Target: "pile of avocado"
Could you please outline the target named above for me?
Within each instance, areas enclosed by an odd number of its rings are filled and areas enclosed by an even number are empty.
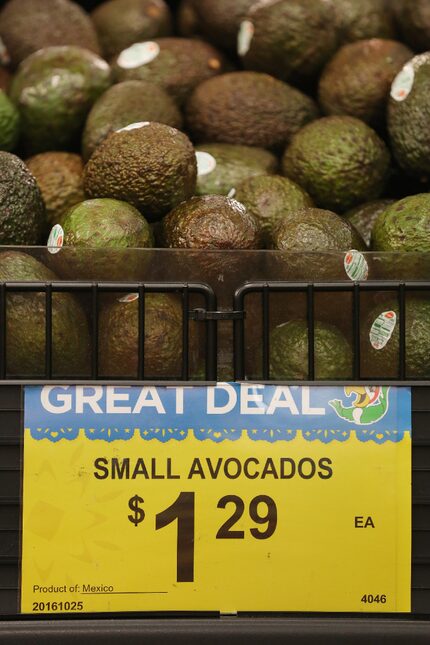
[[[184,249],[184,265],[192,264],[195,251],[273,251],[281,280],[307,261],[309,280],[348,279],[349,273],[331,274],[331,254],[355,253],[360,279],[366,279],[364,252],[371,251],[384,266],[383,253],[430,253],[430,0],[180,0],[102,0],[90,14],[74,0],[8,0],[0,11],[0,246],[53,245],[53,226],[65,247],[74,247],[66,262],[60,250],[44,264],[23,250],[0,249],[0,279],[9,280],[84,279],[96,267],[105,280],[145,279],[144,268],[120,253],[122,249],[150,248]],[[119,296],[106,299],[100,317],[99,363],[108,376],[136,376],[138,309],[136,298]],[[8,299],[7,369],[10,374],[37,376],[43,369],[42,299],[36,294]],[[182,318],[180,302],[174,296],[148,297],[145,331],[147,369],[155,376],[178,377]],[[65,295],[54,303],[53,371],[82,375],[89,366],[89,320],[85,304]],[[303,317],[284,307],[273,317],[270,343],[272,376],[277,379],[307,379],[307,327]],[[323,312],[315,328],[316,378],[349,379],[352,369],[351,341],[335,305],[330,316]],[[381,348],[375,340],[375,320],[388,311],[397,316],[396,302],[371,302],[362,322],[363,367],[370,377],[396,376],[399,339],[397,325]],[[424,296],[407,301],[408,377],[430,378],[430,320]],[[397,279],[408,279],[406,262],[397,266]],[[235,273],[235,260],[229,259],[228,269]],[[208,252],[206,268],[215,268]],[[103,257],[92,252],[98,248],[107,251]],[[202,370],[196,360],[194,377]],[[326,252],[326,262],[314,259]],[[240,278],[254,278],[251,270]]]

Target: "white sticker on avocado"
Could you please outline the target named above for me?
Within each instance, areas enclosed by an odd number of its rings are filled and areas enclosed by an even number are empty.
[[[47,244],[48,250],[51,254],[55,254],[59,252],[63,246],[64,242],[64,233],[63,229],[60,224],[56,224],[52,229],[49,236]]]
[[[246,20],[241,22],[238,34],[238,39],[237,43],[238,51],[239,56],[245,56],[248,52],[250,48],[255,29],[253,24],[250,20]]]
[[[391,96],[395,101],[400,102],[405,100],[409,95],[413,87],[415,74],[414,67],[412,62],[406,64],[396,77],[393,82],[391,88]]]
[[[227,195],[227,197],[232,199],[233,198],[235,197],[236,193],[236,188],[231,188],[231,189]]]
[[[215,170],[217,163],[215,158],[210,154],[206,152],[202,151],[197,151],[196,154],[197,168],[198,176],[203,176],[209,174]]]
[[[123,69],[133,69],[149,63],[156,59],[160,52],[160,46],[155,41],[148,41],[134,44],[120,53],[116,63]]]
[[[118,302],[123,303],[131,303],[139,299],[139,294],[137,293],[130,293],[125,296],[119,299]]]
[[[369,336],[370,342],[372,346],[375,350],[380,350],[384,348],[390,340],[396,326],[397,318],[395,311],[387,311],[378,316],[372,325]]]
[[[134,130],[142,128],[147,126],[151,123],[147,121],[148,122],[139,122],[131,124],[120,129],[115,132],[122,132]]]
[[[354,249],[349,251],[345,255],[344,262],[344,266],[347,276],[353,281],[358,282],[367,280],[369,272],[369,269],[367,261],[365,257],[362,253]]]

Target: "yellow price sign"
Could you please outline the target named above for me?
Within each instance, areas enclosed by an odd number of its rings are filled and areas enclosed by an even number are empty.
[[[405,388],[310,388],[221,384],[214,388],[62,387],[31,387],[26,390],[25,420],[21,611],[34,613],[153,611],[257,611],[410,612],[411,579],[411,472],[410,391]]]

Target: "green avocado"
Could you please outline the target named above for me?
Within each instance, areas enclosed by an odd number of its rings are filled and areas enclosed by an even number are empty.
[[[306,320],[292,320],[276,327],[270,334],[270,379],[277,381],[288,380],[307,380],[309,376],[308,369],[308,328]],[[314,330],[315,376],[316,380],[335,380],[348,379],[352,377],[352,349],[343,334],[335,326],[322,322],[316,321]]]
[[[94,105],[88,116],[83,136],[82,147],[84,160],[88,160],[96,148],[109,134],[129,125],[138,122],[154,121],[165,124],[178,129],[182,128],[182,116],[174,101],[163,89],[152,83],[140,81],[127,81],[113,86],[104,93]]]
[[[279,148],[285,145],[297,131],[307,123],[317,118],[318,110],[313,100],[298,90],[266,74],[242,71],[225,74],[201,83],[191,96],[186,105],[186,117],[189,131],[196,141],[204,143],[212,142],[237,144],[268,148]]]
[[[398,22],[399,28],[405,42],[416,51],[421,52],[430,50],[430,12],[428,0],[402,0],[397,3],[396,15]]]
[[[379,216],[374,225],[372,237],[372,248],[376,251],[417,252],[430,253],[430,193],[422,193],[401,200],[388,207]]]
[[[337,24],[342,42],[352,42],[364,39],[375,38],[384,38],[389,39],[396,36],[396,31],[393,11],[389,3],[384,0],[334,0],[334,5],[337,17]]]
[[[26,166],[17,156],[7,152],[0,152],[0,243],[4,245],[34,245],[39,243],[45,226],[45,207],[40,190],[35,179]]]
[[[126,48],[137,42],[158,37],[169,36],[172,31],[172,18],[167,4],[162,0],[109,0],[104,2],[93,11],[91,16],[97,31],[104,55],[109,60]]]
[[[196,149],[198,175],[196,193],[198,195],[220,194],[226,196],[248,178],[260,175],[264,175],[276,172],[278,164],[277,158],[270,152],[261,148],[255,148],[248,146],[225,144],[200,144]]]
[[[93,198],[107,197],[128,202],[140,210],[147,220],[151,222],[160,219],[174,207],[194,194],[196,182],[197,168],[194,148],[186,135],[166,125],[150,122],[133,124],[111,135],[97,148],[86,166],[84,174],[84,185],[88,197]]]
[[[80,137],[87,115],[94,102],[110,85],[110,69],[108,64],[101,58],[89,51],[78,47],[64,46],[47,48],[34,53],[23,62],[13,80],[10,93],[12,101],[17,105],[22,117],[22,143],[29,154],[52,150],[67,149],[76,144],[76,139]]]
[[[14,294],[10,293],[7,298],[6,321],[7,338],[6,355],[8,376],[15,377],[40,378],[45,371],[45,295],[41,293],[28,293]],[[54,377],[83,377],[89,374],[90,345],[88,327],[83,311],[73,296],[65,293],[54,293],[52,297],[52,364]],[[57,276],[36,259],[24,253],[12,251],[0,252],[0,280],[10,282],[43,282],[58,281]]]
[[[341,212],[348,210],[364,201],[378,198],[384,189],[390,166],[390,154],[385,144],[371,128],[358,119],[347,116],[332,116],[323,118],[307,125],[294,136],[283,157],[283,174],[296,182],[309,193],[319,207]]]
[[[17,110],[4,91],[0,90],[0,150],[11,152],[16,147],[19,138],[20,124],[20,117]]]
[[[368,247],[371,247],[371,238],[374,225],[380,214],[384,212],[388,207],[395,203],[395,200],[387,199],[384,199],[367,202],[349,211],[345,214],[345,218],[352,224],[362,237]]]
[[[195,13],[199,28],[206,38],[218,46],[232,53],[236,51],[238,33],[241,23],[245,18],[250,7],[255,4],[255,0],[236,0],[233,2],[230,0],[191,0],[191,5]]]
[[[247,210],[257,218],[261,225],[263,233],[265,244],[270,247],[274,230],[277,224],[289,213],[295,218],[297,212],[304,208],[313,206],[313,199],[298,185],[285,177],[262,175],[249,178],[238,186],[235,197],[239,202],[243,203]]]

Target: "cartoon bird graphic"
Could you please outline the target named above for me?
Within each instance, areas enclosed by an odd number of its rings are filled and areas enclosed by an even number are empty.
[[[389,406],[389,387],[373,386],[357,386],[353,387],[344,387],[345,396],[351,397],[355,394],[355,399],[349,407],[344,406],[341,400],[336,399],[329,402],[329,404],[334,410],[339,417],[349,422],[359,425],[370,425],[375,423],[384,417],[388,410]]]

